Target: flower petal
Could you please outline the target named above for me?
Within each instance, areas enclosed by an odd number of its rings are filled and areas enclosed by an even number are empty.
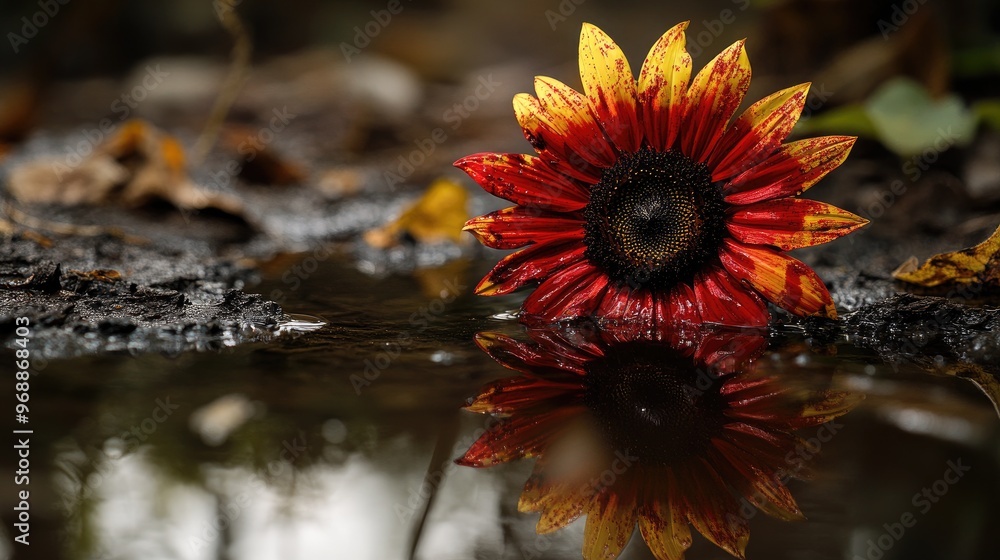
[[[582,497],[572,493],[565,494],[553,497],[545,501],[541,516],[536,526],[536,533],[541,534],[547,534],[565,527],[578,518],[583,514],[586,503]]]
[[[612,146],[602,133],[602,130],[595,119],[587,97],[565,84],[553,78],[540,76],[535,78],[534,86],[541,106],[551,115],[567,125],[567,132],[563,139],[568,147],[587,162],[601,168],[611,167],[617,158]],[[571,161],[570,163],[578,164],[582,162]]]
[[[563,420],[580,413],[578,407],[559,407],[537,414],[511,416],[494,425],[477,439],[463,455],[454,462],[460,465],[481,468],[515,460],[534,456],[547,447],[549,443],[559,436],[558,430],[552,429],[563,424]]]
[[[583,88],[593,112],[604,131],[618,149],[624,152],[633,152],[638,150],[643,136],[638,123],[636,82],[624,53],[608,35],[592,24],[584,23],[582,28],[579,49],[579,64]]]
[[[555,378],[574,372],[581,375],[585,372],[581,364],[575,363],[571,360],[562,359],[558,356],[534,344],[529,344],[517,341],[503,334],[486,332],[477,334],[475,340],[477,346],[493,359],[506,368],[529,375],[550,375]]]
[[[684,119],[681,134],[681,152],[698,162],[706,162],[725,131],[726,125],[741,103],[750,83],[751,71],[743,40],[733,44],[718,55],[695,76],[685,97]]]
[[[583,222],[566,214],[551,213],[528,207],[518,206],[500,210],[471,219],[465,224],[464,231],[470,231],[482,244],[495,249],[515,249],[529,244],[564,239],[575,239],[582,235]]]
[[[738,240],[747,244],[770,245],[786,250],[812,246],[828,242],[847,234],[867,224],[868,220],[829,204],[811,200],[795,198],[784,198],[736,208],[727,222],[728,231]]]
[[[738,279],[748,283],[769,301],[797,315],[804,316],[818,316],[836,319],[836,309],[826,287],[813,270],[800,261],[768,248],[745,245],[732,239],[725,239],[719,254],[725,268]]]
[[[568,267],[545,280],[524,300],[523,307],[526,321],[537,323],[551,323],[565,319],[590,316],[598,306],[603,292],[608,286],[608,276],[587,261],[581,261]]]
[[[526,93],[521,93],[514,96],[513,103],[516,118],[522,128],[525,137],[543,160],[561,172],[575,179],[590,183],[596,183],[600,178],[602,168],[589,161],[587,155],[579,153],[573,146],[577,144],[592,144],[599,149],[602,143],[607,146],[607,141],[589,111],[577,112],[566,110],[551,111],[542,104],[538,98]],[[557,97],[549,97],[548,101],[554,101]],[[539,83],[536,79],[536,88]]]
[[[519,376],[506,378],[486,385],[481,389],[479,394],[463,408],[468,411],[476,413],[507,414],[540,408],[556,406],[566,406],[566,399],[582,393],[583,388],[579,378],[556,381],[547,378]],[[553,403],[550,399],[559,401]]]
[[[656,42],[647,55],[639,75],[638,84],[638,98],[646,140],[655,151],[666,151],[672,147],[679,133],[684,106],[683,102],[692,70],[692,60],[685,47],[686,38],[684,33],[690,22],[683,22],[670,29]]]
[[[704,458],[697,458],[697,464],[688,467],[686,475],[678,481],[682,484],[687,482],[684,494],[688,520],[702,535],[721,548],[740,559],[745,558],[745,550],[749,537],[749,527],[748,520],[739,514],[741,505],[732,494],[727,484]]]
[[[709,162],[713,181],[720,181],[751,168],[764,161],[787,137],[798,120],[805,103],[810,84],[806,83],[777,92],[753,104],[738,117],[726,131]]]
[[[672,517],[641,515],[639,519],[639,528],[644,540],[656,559],[661,560],[683,560],[685,551],[692,545],[690,530],[685,521],[673,521]],[[664,507],[669,509],[669,505],[664,503]]]
[[[659,560],[682,560],[685,552],[692,544],[691,534],[678,500],[671,499],[671,486],[675,486],[669,473],[666,477],[656,477],[644,482],[647,487],[642,494],[646,502],[639,514],[639,528],[642,536],[653,555]]]
[[[696,275],[693,284],[693,288],[701,322],[737,326],[750,326],[759,327],[767,325],[770,317],[764,302],[753,292],[733,279],[731,275],[718,266],[712,266]]]
[[[506,294],[514,291],[533,281],[539,281],[584,258],[585,247],[582,243],[583,233],[582,228],[578,236],[552,242],[547,242],[529,246],[505,257],[482,279],[475,289],[475,294],[489,296]]]
[[[783,145],[763,163],[743,172],[729,180],[724,186],[725,202],[742,205],[801,194],[844,161],[855,141],[856,137],[838,136],[829,136],[801,140]]]
[[[678,323],[701,324],[701,319],[694,292],[691,286],[681,283],[670,292],[668,306],[672,325],[676,326]]]
[[[565,212],[575,211],[584,208],[589,200],[589,190],[587,186],[558,172],[539,158],[530,155],[481,153],[467,156],[456,161],[454,165],[467,173],[489,193],[520,205]]]
[[[713,443],[718,451],[718,456],[713,462],[720,474],[741,492],[751,503],[784,520],[803,520],[804,516],[787,487],[777,479],[782,475],[769,465],[759,464],[754,457],[725,439],[714,439]]]
[[[586,560],[609,559],[617,558],[628,542],[635,528],[637,517],[636,504],[614,491],[605,491],[595,498],[588,507],[582,555]]]

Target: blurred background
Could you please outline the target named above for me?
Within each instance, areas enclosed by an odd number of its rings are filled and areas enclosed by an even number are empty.
[[[190,306],[252,308],[274,324],[274,314],[293,314],[302,324],[277,337],[217,326],[187,330],[156,327],[169,308],[135,311],[136,331],[108,321],[99,328],[80,326],[83,303],[41,325],[32,391],[31,547],[13,545],[14,485],[3,477],[0,557],[58,559],[579,558],[583,525],[538,538],[534,518],[515,509],[530,463],[477,471],[452,465],[487,420],[458,410],[482,384],[510,374],[476,349],[471,336],[486,329],[521,334],[513,316],[523,295],[478,299],[470,290],[499,257],[455,235],[464,219],[502,206],[450,166],[456,158],[479,151],[530,152],[513,116],[510,99],[541,73],[578,88],[577,47],[582,22],[596,23],[620,44],[635,71],[658,36],[683,19],[696,71],[732,42],[745,37],[754,78],[745,104],[804,80],[813,84],[797,135],[850,134],[862,137],[848,162],[809,193],[873,220],[855,239],[800,255],[829,281],[838,305],[847,313],[900,291],[890,273],[907,259],[970,246],[986,238],[1000,220],[1000,3],[993,0],[718,0],[697,3],[581,0],[484,2],[395,0],[369,2],[230,0],[140,3],[111,0],[5,0],[0,7],[0,159],[4,191],[5,280],[36,259],[50,259],[83,272],[114,267],[166,299],[182,293]],[[761,364],[817,387],[844,385],[869,395],[823,452],[815,480],[790,485],[809,521],[791,524],[759,516],[752,520],[749,559],[991,559],[1000,555],[994,532],[1000,495],[1000,422],[986,393],[996,396],[995,335],[968,353],[948,340],[897,363],[898,350],[845,337],[822,338],[793,327],[773,337]],[[973,467],[904,537],[875,552],[871,545],[906,511],[919,512],[912,496],[937,481],[956,458]],[[984,365],[976,385],[955,377],[961,359]],[[704,539],[697,538],[688,558],[727,557]],[[71,189],[52,176],[86,162]],[[636,534],[623,558],[652,558]],[[74,285],[81,295],[104,280],[92,274]],[[108,171],[96,157],[109,154],[126,169]],[[918,329],[899,335],[923,341],[938,335]],[[13,453],[0,455],[4,473],[14,471]],[[233,303],[232,289],[261,296]],[[110,312],[94,307],[94,323]]]

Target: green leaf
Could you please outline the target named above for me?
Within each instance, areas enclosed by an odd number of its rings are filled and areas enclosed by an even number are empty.
[[[966,145],[972,140],[978,120],[977,115],[970,111],[959,97],[953,94],[936,100],[931,97],[925,88],[909,78],[897,77],[888,81],[877,90],[865,104],[865,109],[882,144],[901,156],[912,156],[929,149],[943,151],[955,144]]]
[[[973,105],[972,110],[979,118],[985,124],[996,130],[1000,130],[1000,99],[989,99],[979,101]]]
[[[877,137],[877,132],[864,107],[859,104],[852,104],[832,109],[814,116],[802,119],[796,124],[795,132],[801,134],[813,134],[834,132],[840,134]]]

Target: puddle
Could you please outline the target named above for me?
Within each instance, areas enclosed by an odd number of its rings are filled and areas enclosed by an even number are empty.
[[[32,554],[40,558],[241,558],[407,558],[415,545],[417,558],[579,558],[584,540],[584,520],[545,536],[534,533],[539,514],[517,512],[518,499],[533,467],[531,458],[482,469],[454,464],[493,423],[489,416],[460,410],[484,385],[516,375],[475,346],[476,333],[531,340],[510,310],[518,308],[518,297],[480,298],[469,291],[489,263],[467,262],[415,276],[369,276],[340,261],[328,261],[293,291],[277,277],[253,288],[263,295],[283,287],[289,319],[278,328],[291,336],[173,357],[109,355],[53,360],[33,379],[32,494]],[[887,364],[874,352],[841,338],[821,339],[802,329],[783,327],[762,338],[756,367],[797,391],[848,391],[865,398],[821,433],[819,425],[802,430],[805,445],[784,451],[812,471],[809,479],[788,478],[787,487],[806,520],[788,522],[749,510],[749,558],[925,558],[982,559],[1000,556],[992,531],[1000,522],[1000,422],[990,401],[968,380],[930,373],[912,364]],[[692,528],[693,544],[686,558],[721,558],[727,555]],[[639,559],[652,557],[636,531],[621,557]],[[13,527],[12,508],[4,508],[4,531]],[[949,474],[955,463],[968,471]]]

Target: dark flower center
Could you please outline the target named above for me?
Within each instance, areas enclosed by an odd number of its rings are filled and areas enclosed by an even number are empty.
[[[724,421],[725,400],[719,392],[720,383],[717,377],[695,366],[690,359],[667,347],[645,343],[629,343],[616,347],[601,358],[587,364],[584,400],[597,426],[613,449],[636,457],[643,463],[655,465],[670,465],[705,452],[712,438],[720,435]]]
[[[688,281],[708,262],[716,257],[725,232],[723,195],[720,186],[712,183],[707,166],[692,160],[678,151],[657,152],[644,148],[637,152],[622,155],[613,167],[605,170],[599,183],[593,187],[590,201],[584,211],[586,256],[616,281],[667,289],[680,281]]]

